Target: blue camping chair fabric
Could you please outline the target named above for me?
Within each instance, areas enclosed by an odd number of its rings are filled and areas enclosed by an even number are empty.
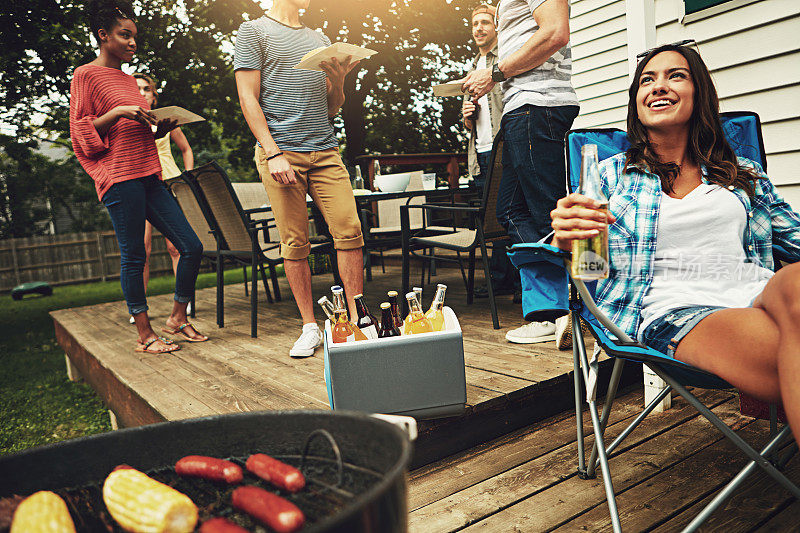
[[[580,320],[587,324],[596,341],[615,361],[602,414],[597,413],[596,398],[599,364],[596,351],[589,358],[582,335],[573,335],[573,351],[576,400],[585,392],[596,440],[588,462],[585,457],[582,407],[576,402],[579,476],[586,478],[595,478],[597,466],[601,468],[613,529],[621,532],[621,527],[607,458],[633,430],[673,389],[680,394],[751,459],[750,463],[703,509],[684,531],[694,531],[712,514],[758,465],[796,497],[800,497],[800,489],[778,470],[790,457],[785,457],[773,463],[767,460],[793,435],[786,424],[760,453],[755,451],[687,390],[686,386],[721,389],[732,388],[728,383],[716,376],[669,357],[630,338],[597,309],[593,299],[595,283],[587,284],[570,278],[572,296],[567,282],[570,255],[546,243],[524,243],[513,245],[508,257],[521,272],[523,295],[523,313],[527,319],[541,320],[561,316],[572,310],[573,332],[580,332]],[[668,385],[607,448],[603,437],[625,360],[647,364]],[[598,158],[602,160],[626,150],[629,146],[626,133],[620,129],[570,130],[566,137],[566,150],[568,190],[576,190],[579,183],[581,146],[588,143],[598,144]],[[758,114],[745,112],[722,113],[722,122],[726,137],[737,155],[756,161],[766,170],[766,159]],[[774,252],[776,258],[786,257],[786,253],[777,248]]]

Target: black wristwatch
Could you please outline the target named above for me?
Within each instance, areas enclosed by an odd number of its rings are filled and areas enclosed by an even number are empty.
[[[499,68],[499,64],[495,63],[492,68],[492,73],[491,77],[492,81],[497,82],[501,82],[506,80],[506,78],[502,71]]]

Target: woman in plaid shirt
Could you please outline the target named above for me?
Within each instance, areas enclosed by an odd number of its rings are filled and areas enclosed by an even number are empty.
[[[610,203],[608,221],[599,210],[599,202],[574,193],[560,200],[552,213],[553,245],[569,251],[572,240],[589,238],[608,226],[611,261],[610,277],[597,283],[596,297],[599,307],[629,335],[681,361],[716,374],[743,391],[767,402],[782,402],[797,438],[800,430],[800,264],[789,265],[774,273],[773,245],[779,245],[796,261],[800,260],[800,218],[779,196],[757,163],[737,157],[725,139],[719,117],[719,100],[707,68],[696,51],[682,46],[664,45],[649,52],[638,65],[630,88],[627,123],[631,149],[601,162],[601,183]]]

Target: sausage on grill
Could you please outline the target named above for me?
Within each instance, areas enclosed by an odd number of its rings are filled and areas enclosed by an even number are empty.
[[[282,497],[255,486],[240,486],[233,491],[231,498],[233,507],[247,513],[279,533],[291,533],[301,528],[305,520],[303,513],[297,506]]]
[[[247,530],[228,520],[222,517],[218,517],[209,520],[203,523],[200,529],[200,533],[249,533]]]
[[[212,457],[192,455],[178,460],[175,466],[175,470],[177,474],[184,476],[198,477],[214,481],[225,482],[231,484],[235,484],[241,482],[243,478],[243,473],[241,467],[232,462],[225,460]]]
[[[302,473],[297,469],[265,454],[254,454],[248,458],[245,465],[248,471],[278,487],[287,491],[294,493],[304,488],[305,484],[305,479]]]

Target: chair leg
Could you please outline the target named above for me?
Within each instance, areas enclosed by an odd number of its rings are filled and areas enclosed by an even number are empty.
[[[595,399],[596,395],[596,385],[597,361],[593,358],[591,363],[589,362],[584,340],[582,335],[573,335],[573,343],[577,345],[577,352],[580,358],[580,367],[586,392],[586,397],[598,451],[605,492],[613,529],[615,533],[621,532],[620,520],[607,456],[603,433],[601,426]]]
[[[578,474],[581,478],[585,478],[586,473],[585,454],[585,445],[583,431],[583,416],[582,405],[581,382],[581,369],[580,365],[581,357],[579,353],[580,346],[577,342],[573,342],[573,376],[577,434],[578,460]],[[580,331],[580,323],[576,313],[573,313],[571,318],[572,322],[573,331]]]
[[[250,295],[251,299],[251,337],[256,338],[257,336],[257,323],[258,301],[257,293],[258,279],[257,267],[258,263],[255,238],[253,241],[253,246],[251,262],[251,283],[252,283]]]
[[[365,269],[365,273],[366,281],[372,281],[372,264],[371,257],[372,255],[365,245],[363,249],[363,264]]]
[[[467,304],[470,305],[473,303],[474,297],[474,282],[475,260],[475,247],[470,249],[468,257],[468,270],[467,293]],[[494,328],[498,329],[499,325]]]
[[[399,297],[399,305],[400,309],[404,309],[408,306],[402,303],[405,299],[405,295],[409,291],[410,277],[410,264],[409,260],[410,250],[410,246],[409,217],[407,208],[400,210],[401,228],[401,250],[402,272],[402,278],[401,283],[402,291]]]
[[[334,282],[334,284],[338,285],[343,286],[343,283],[339,273],[338,263],[338,259],[337,254],[335,248],[329,255],[332,267]]]
[[[385,266],[385,260],[383,250],[382,248],[379,253],[380,253],[381,265],[382,273],[384,274],[386,273]]]
[[[494,329],[499,329],[500,327],[495,297],[491,281],[491,273],[485,240],[482,237],[479,239],[481,251],[481,255],[484,271],[491,310]],[[474,251],[473,253],[473,264],[470,272],[474,272]]]
[[[247,269],[246,265],[242,265],[243,272],[244,286],[245,297],[248,297],[249,293],[248,284],[248,278]]]
[[[262,262],[259,262],[258,267],[265,293],[270,304],[274,303],[271,292],[267,283],[266,273],[265,272],[264,267]]]
[[[216,318],[218,327],[223,328],[224,326],[224,282],[223,269],[224,261],[222,255],[218,253],[217,256],[216,269],[217,299]]]
[[[273,289],[275,293],[275,300],[279,302],[281,301],[281,296],[280,291],[276,269],[274,264],[270,263],[269,265],[270,275],[272,281]]]
[[[464,283],[467,290],[467,302],[469,305],[470,301],[469,285],[466,273],[464,269],[463,262],[459,252],[457,250],[457,259],[462,277]]]
[[[423,248],[422,253],[422,260],[420,261],[421,267],[421,271],[420,286],[423,287],[425,286],[424,279],[425,279],[426,263],[425,257],[427,254],[428,249],[427,248]]]
[[[615,399],[622,371],[624,367],[624,360],[620,358],[616,358],[614,364],[602,413],[600,418],[601,430],[604,432],[607,426],[607,422]],[[597,458],[597,446],[596,443],[593,447],[588,463],[587,477],[593,477],[595,469],[595,462]],[[576,330],[572,330],[578,334],[582,334],[580,327]]]

